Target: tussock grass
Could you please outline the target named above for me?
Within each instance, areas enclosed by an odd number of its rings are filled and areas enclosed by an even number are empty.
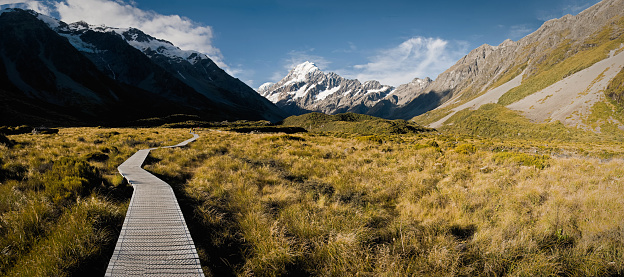
[[[111,255],[120,230],[132,190],[117,172],[117,166],[137,150],[157,145],[172,145],[190,137],[186,130],[155,129],[123,129],[68,128],[60,129],[58,134],[43,134],[35,135],[15,131],[6,136],[11,144],[0,144],[0,276],[64,276],[103,275]]]
[[[624,150],[616,144],[580,144],[537,140],[474,138],[459,136],[410,135],[382,141],[362,139],[358,136],[247,134],[207,131],[194,143],[185,149],[160,149],[153,152],[155,162],[145,168],[173,182],[184,209],[190,210],[188,221],[207,276],[240,275],[279,276],[288,275],[378,275],[389,276],[430,275],[457,276],[506,275],[616,275],[624,273],[623,243],[621,230],[624,206],[619,196],[623,193],[624,162],[619,158]],[[603,151],[613,153],[610,160],[595,157]]]

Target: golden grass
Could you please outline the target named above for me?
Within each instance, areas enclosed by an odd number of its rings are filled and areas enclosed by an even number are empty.
[[[54,276],[103,275],[115,245],[132,190],[117,173],[117,166],[139,149],[162,145],[172,145],[189,138],[187,130],[153,129],[122,129],[69,128],[60,130],[59,134],[45,135],[24,134],[6,136],[13,141],[10,145],[0,143],[0,276]]]
[[[624,160],[603,158],[622,156],[624,149],[616,144],[582,144],[519,140],[473,139],[430,135],[389,137],[382,142],[359,139],[355,136],[336,137],[307,134],[285,136],[266,134],[240,134],[225,132],[206,131],[189,148],[154,150],[154,162],[145,168],[173,182],[184,208],[191,212],[190,226],[206,275],[251,275],[270,276],[293,275],[382,275],[386,276],[429,275],[457,276],[494,275],[526,276],[531,275],[615,275],[624,273],[624,246],[621,228],[624,218],[624,204],[621,200]]]
[[[227,132],[203,131],[199,140],[184,148],[153,150],[145,167],[173,185],[197,247],[205,273],[209,276],[248,275],[272,276],[293,275],[381,275],[385,276],[430,275],[458,276],[505,275],[515,276],[542,275],[602,276],[624,274],[622,180],[624,173],[623,148],[620,144],[598,141],[584,143],[504,138],[471,138],[460,135],[380,135],[373,137],[344,134],[339,137],[315,134],[242,134]],[[186,130],[154,129],[110,129],[77,128],[62,129],[58,135],[11,135],[14,146],[0,146],[0,276],[67,276],[103,272],[112,253],[131,191],[116,172],[116,167],[138,149],[176,143],[189,137]]]

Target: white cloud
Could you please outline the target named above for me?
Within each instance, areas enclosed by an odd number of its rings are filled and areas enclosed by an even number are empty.
[[[356,78],[361,81],[377,80],[384,84],[396,86],[407,83],[417,77],[421,78],[428,77],[434,78],[455,63],[461,56],[465,55],[465,44],[461,43],[452,43],[448,41],[437,38],[430,38],[416,37],[408,40],[393,48],[387,49],[379,50],[377,54],[369,58],[370,62],[366,64],[356,65],[352,69],[342,74],[351,78]]]
[[[132,27],[137,28],[157,38],[169,41],[183,50],[195,50],[206,54],[229,73],[229,67],[224,63],[224,59],[219,49],[212,45],[213,33],[212,28],[195,22],[187,18],[176,15],[164,15],[151,11],[141,10],[134,1],[116,0],[66,0],[60,1],[0,0],[0,4],[24,3],[29,8],[41,13],[60,17],[59,19],[67,23],[82,21],[95,25],[105,25],[111,27],[125,28]]]
[[[467,53],[468,44],[463,42],[451,42],[437,38],[414,37],[393,48],[378,50],[376,54],[367,58],[370,62],[363,64],[351,66],[341,69],[329,69],[332,63],[326,58],[313,54],[314,49],[299,51],[291,51],[287,54],[288,58],[283,60],[283,70],[274,72],[271,78],[271,82],[277,82],[286,76],[288,71],[292,70],[297,65],[306,61],[314,62],[322,70],[327,73],[333,71],[346,78],[357,79],[363,82],[371,80],[377,80],[383,84],[396,86],[410,82],[415,78],[435,77],[451,66],[458,60]]]
[[[223,57],[219,50],[212,46],[213,31],[211,27],[198,24],[187,18],[176,15],[165,15],[159,14],[153,11],[147,11],[139,9],[134,2],[128,2],[120,0],[115,1],[109,0],[67,0],[55,3],[55,7],[60,15],[62,21],[69,22],[73,22],[83,20],[91,24],[123,28],[128,27],[132,27],[137,28],[157,38],[164,39],[185,50],[195,50],[206,54],[212,58],[216,63],[222,67],[227,67],[223,61]]]
[[[40,13],[49,15],[54,12],[53,8],[49,1],[44,1],[22,0],[0,0],[0,6],[3,6],[15,8],[30,9]]]

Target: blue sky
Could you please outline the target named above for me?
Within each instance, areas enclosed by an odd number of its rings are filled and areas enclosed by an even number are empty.
[[[279,0],[88,0],[38,1],[26,0],[29,7],[54,16],[69,23],[79,20],[116,27],[137,27],[156,37],[166,39],[186,50],[199,50],[209,55],[231,74],[255,88],[266,82],[280,80],[297,64],[306,61],[314,62],[325,72],[333,71],[345,77],[366,81],[374,79],[386,84],[397,86],[414,78],[435,77],[473,49],[483,44],[497,45],[508,38],[515,41],[536,30],[544,21],[568,14],[576,14],[600,1],[594,0],[526,0],[522,1],[494,0],[407,1],[389,0],[381,1],[359,0],[317,0],[311,1]],[[0,0],[0,4],[16,3],[25,0]]]

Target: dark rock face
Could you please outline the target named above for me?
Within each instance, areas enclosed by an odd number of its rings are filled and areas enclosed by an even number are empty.
[[[2,111],[1,125],[33,124],[80,125],[119,125],[138,119],[181,114],[197,115],[204,120],[235,120],[240,119],[277,121],[285,117],[285,113],[239,80],[230,76],[216,65],[205,55],[194,52],[186,59],[166,52],[172,49],[180,53],[193,52],[180,50],[168,42],[156,39],[136,29],[123,30],[91,26],[83,22],[68,24],[48,18],[33,12],[16,9],[0,13],[0,95],[3,105],[8,109]],[[165,45],[158,49],[138,49],[136,43]]]

